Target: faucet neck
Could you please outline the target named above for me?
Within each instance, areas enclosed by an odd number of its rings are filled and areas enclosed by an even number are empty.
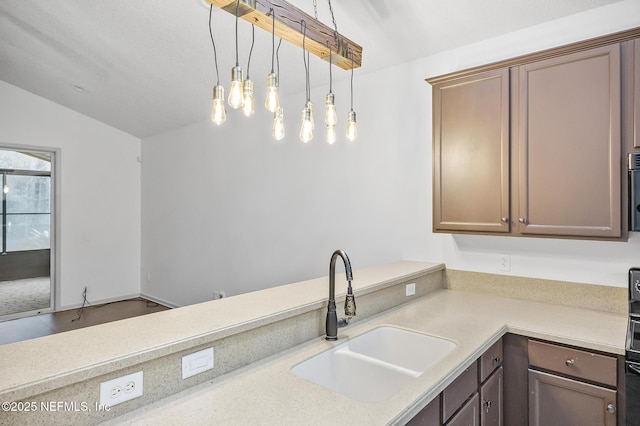
[[[339,249],[334,252],[331,257],[330,263],[329,284],[329,300],[335,300],[335,265],[338,257],[341,257],[345,266],[345,270],[346,278],[349,283],[349,288],[351,285],[351,281],[353,280],[351,264],[349,259],[347,255],[344,251]]]

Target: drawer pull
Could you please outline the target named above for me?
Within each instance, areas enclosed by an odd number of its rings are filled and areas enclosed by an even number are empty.
[[[489,410],[492,404],[493,403],[489,400],[483,402],[486,408],[486,413],[489,413]],[[607,409],[609,409],[608,406]],[[615,408],[614,409],[615,411]]]
[[[611,414],[615,413],[616,412],[616,408],[613,404],[609,403],[606,408],[608,413]]]
[[[573,366],[575,363],[574,359],[568,359],[565,361],[565,365],[568,367],[573,367]]]
[[[496,356],[493,360],[493,361],[495,364],[499,364],[501,362],[501,358],[500,356]]]

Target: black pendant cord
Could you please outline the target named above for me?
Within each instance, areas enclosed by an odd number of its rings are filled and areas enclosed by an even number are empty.
[[[302,45],[303,51],[303,60],[305,69],[306,87],[305,86],[306,92],[306,102],[310,101],[310,97],[309,76],[309,69],[307,61],[308,57],[306,53],[306,27],[307,29],[306,21],[302,20],[301,22],[301,26],[303,30],[303,41]]]
[[[328,41],[327,44],[327,45],[329,49],[329,68],[330,84],[330,88],[329,93],[332,93],[332,50],[330,45]]]
[[[273,8],[270,9],[270,14],[272,17],[272,61],[271,72],[273,75],[274,71],[275,51],[275,13]]]
[[[351,111],[353,111],[353,73],[354,69],[353,64],[353,52],[351,48],[349,48],[349,52],[351,56],[351,78],[350,91],[350,95]]]
[[[238,52],[238,16],[239,6],[240,0],[237,0],[235,13],[236,17],[235,28],[235,43],[236,67],[240,66],[239,65]]]
[[[280,73],[279,62],[279,50],[282,42],[282,38],[280,38],[277,49],[276,50],[276,60],[277,68],[278,82],[279,80]]]
[[[219,74],[217,58],[217,53],[215,44],[212,32],[211,24],[212,20],[212,12],[213,4],[210,5],[209,24],[209,29],[211,40],[213,46],[214,54],[215,67],[216,71],[217,79],[216,85],[219,85]]]
[[[250,74],[250,66],[252,54],[253,48],[254,50],[255,38],[255,27],[253,23],[252,26],[252,41],[249,54],[247,68],[247,79],[251,79],[249,78]]]
[[[247,71],[247,75],[246,79],[249,80],[250,78],[250,67],[252,52],[254,47],[255,39],[255,28],[253,23],[252,26],[252,42],[249,54],[248,60]]]

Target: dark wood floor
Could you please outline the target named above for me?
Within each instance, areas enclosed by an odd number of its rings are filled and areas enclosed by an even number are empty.
[[[107,304],[86,306],[81,311],[77,309],[46,314],[42,314],[30,317],[0,322],[0,345],[11,343],[57,333],[123,319],[165,310],[169,308],[141,298],[137,298]]]

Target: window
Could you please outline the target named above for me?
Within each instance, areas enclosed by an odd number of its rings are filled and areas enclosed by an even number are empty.
[[[48,155],[0,150],[0,177],[2,181],[2,206],[0,210],[0,214],[2,221],[2,236],[0,240],[2,253],[31,250],[50,249],[51,205],[51,165]]]

